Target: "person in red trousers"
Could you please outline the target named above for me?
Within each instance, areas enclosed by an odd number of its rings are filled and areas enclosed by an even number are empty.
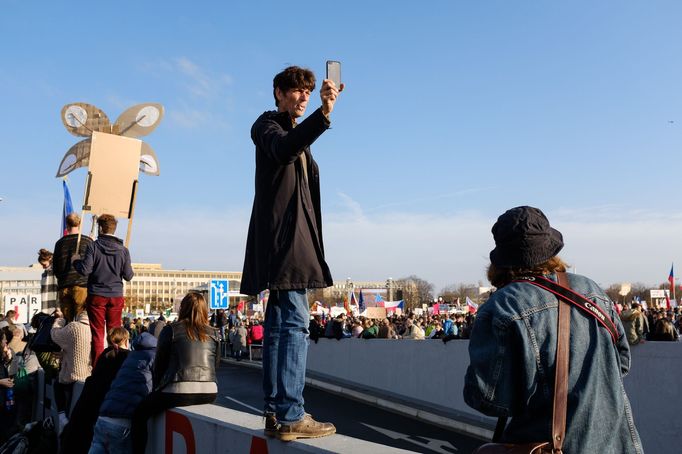
[[[92,333],[92,361],[93,367],[104,348],[104,341],[106,333],[113,328],[122,326],[122,311],[124,306],[123,287],[123,279],[129,281],[134,277],[129,251],[123,244],[122,240],[114,236],[117,224],[116,218],[109,214],[103,214],[97,219],[98,229],[98,239],[89,244],[82,258],[77,254],[72,257],[73,267],[80,274],[88,277],[86,307]]]

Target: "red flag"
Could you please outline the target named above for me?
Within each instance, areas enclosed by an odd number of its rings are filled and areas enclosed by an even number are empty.
[[[440,313],[440,307],[439,303],[434,303],[433,306],[433,315],[439,315]]]
[[[351,291],[350,302],[349,304],[352,306],[352,305],[359,306],[359,305],[355,296],[354,291]]]
[[[670,286],[670,293],[674,295],[674,274],[673,270],[674,264],[671,264],[671,268],[668,279]],[[671,310],[670,297],[666,293],[666,308],[667,310]]]
[[[348,294],[344,295],[343,304],[347,314],[350,314],[351,312],[349,306]]]

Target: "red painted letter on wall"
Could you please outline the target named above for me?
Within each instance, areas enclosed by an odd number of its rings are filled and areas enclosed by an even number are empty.
[[[196,454],[195,438],[190,420],[187,417],[172,411],[167,411],[165,417],[165,454],[173,454],[173,432],[179,433],[185,439],[186,450],[187,454]]]

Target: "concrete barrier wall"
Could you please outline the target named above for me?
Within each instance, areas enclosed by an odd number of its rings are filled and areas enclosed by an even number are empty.
[[[226,453],[251,454],[346,453],[371,454],[382,453],[397,454],[412,452],[340,435],[322,438],[290,442],[284,442],[263,436],[263,421],[261,417],[214,405],[200,405],[170,410],[152,420],[147,449],[147,454],[171,454]]]
[[[400,402],[426,408],[445,416],[489,429],[494,428],[495,419],[484,416],[468,407],[464,402],[462,394],[465,371],[469,364],[468,341],[452,341],[445,344],[436,340],[404,340],[322,339],[317,343],[311,343],[308,355],[308,376],[390,398]],[[679,396],[679,384],[682,380],[682,343],[649,342],[632,348],[632,368],[624,383],[632,404],[635,420],[646,452],[673,453],[679,452],[678,434],[682,431],[682,418],[678,415],[682,400]]]

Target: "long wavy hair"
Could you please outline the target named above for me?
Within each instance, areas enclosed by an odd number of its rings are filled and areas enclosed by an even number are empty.
[[[487,277],[492,285],[499,289],[514,280],[523,276],[542,275],[551,274],[557,272],[565,272],[569,266],[559,257],[555,255],[545,262],[537,265],[531,268],[511,268],[499,267],[491,263],[488,267],[487,272]]]
[[[202,294],[197,292],[190,292],[182,300],[178,316],[178,320],[184,324],[188,338],[191,340],[198,340],[202,342],[208,341],[209,337],[206,331],[206,327],[210,326],[208,319],[208,306],[206,301]]]

